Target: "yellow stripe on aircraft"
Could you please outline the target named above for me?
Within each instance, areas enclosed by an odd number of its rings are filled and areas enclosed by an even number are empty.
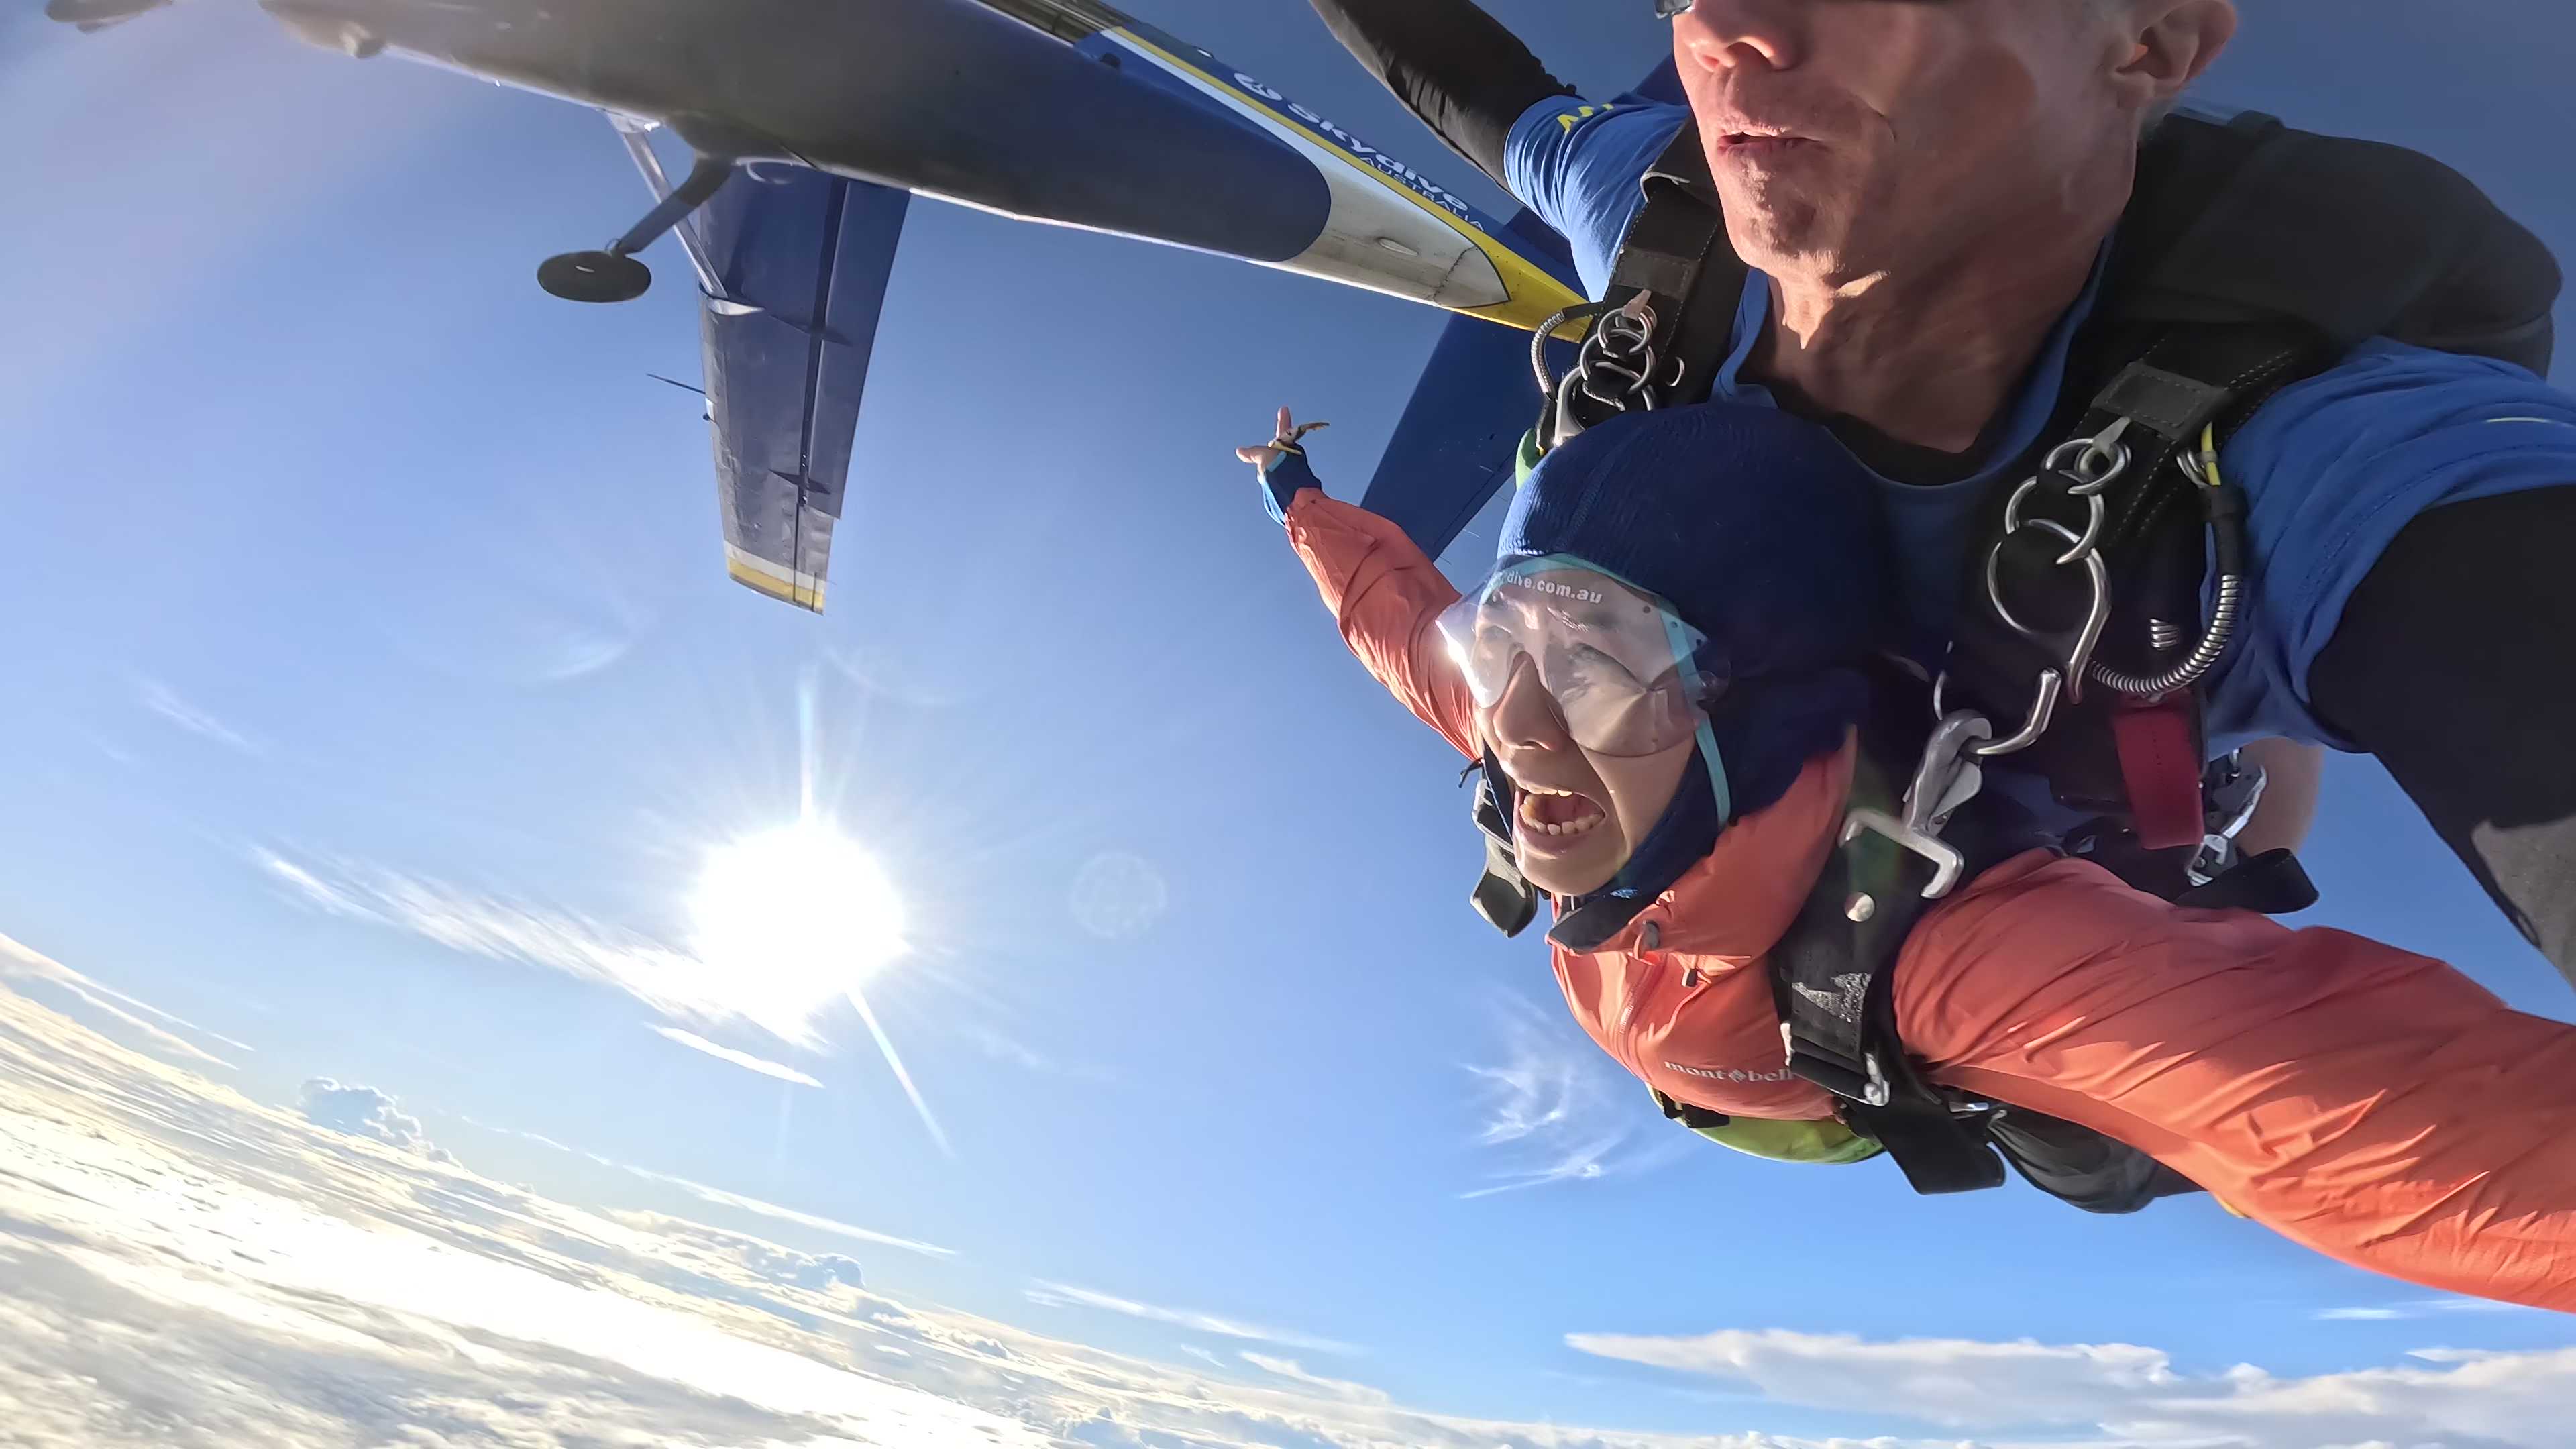
[[[791,576],[777,567],[728,545],[727,571],[734,580],[770,597],[819,614],[825,611],[825,582],[802,575]]]
[[[1490,237],[1324,135],[1127,29],[1112,29],[1109,37],[1149,53],[1174,69],[1198,78],[1230,103],[1258,110],[1319,148],[1324,149],[1472,242],[1496,268],[1510,296],[1506,302],[1486,307],[1452,307],[1445,309],[1481,317],[1523,330],[1533,330],[1553,313],[1586,300],[1559,280],[1531,263],[1513,248]],[[1580,324],[1568,324],[1555,334],[1568,340],[1581,340]]]

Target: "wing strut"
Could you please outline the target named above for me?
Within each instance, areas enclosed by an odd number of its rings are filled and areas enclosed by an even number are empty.
[[[628,301],[643,294],[650,287],[651,273],[633,254],[676,226],[719,191],[734,170],[734,156],[700,153],[686,178],[665,193],[666,178],[643,138],[620,127],[621,136],[658,194],[656,205],[637,223],[605,249],[564,253],[548,259],[539,269],[538,282],[548,293],[567,300],[599,303]],[[712,270],[701,269],[701,281],[712,281]],[[692,266],[700,266],[699,257],[692,251]]]
[[[651,126],[612,113],[610,120],[658,203],[671,195],[673,188],[659,159],[649,142]],[[684,218],[671,227],[672,234],[682,247],[699,281],[701,291],[710,298],[722,298],[723,288],[708,257],[693,218]]]

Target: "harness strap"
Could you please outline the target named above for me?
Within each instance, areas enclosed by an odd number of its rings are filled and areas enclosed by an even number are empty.
[[[1795,924],[1771,955],[1772,980],[1791,1072],[1833,1093],[1846,1123],[1882,1143],[1916,1192],[1935,1196],[1997,1187],[2006,1179],[1997,1151],[1916,1074],[1892,1031],[1892,967],[1906,935],[1928,904],[1919,894],[1932,878],[1931,864],[1876,833],[1863,833],[1833,854]]]
[[[1641,291],[1652,295],[1658,310],[1654,341],[1658,356],[1673,360],[1674,372],[1666,394],[1684,401],[1704,400],[1713,386],[1717,369],[1728,354],[1748,267],[1733,251],[1697,126],[1688,122],[1640,181],[1645,199],[1623,239],[1603,301],[1616,308]]]
[[[1695,125],[1686,123],[1641,181],[1643,201],[1625,233],[1604,298],[1591,306],[1597,344],[1606,319],[1638,305],[1651,310],[1652,324],[1642,340],[1642,366],[1628,395],[1690,403],[1706,399],[1729,349],[1748,268],[1727,241],[1725,221]],[[1541,453],[1625,407],[1602,400],[1583,380],[1584,367],[1578,363],[1548,400],[1538,433]],[[1623,371],[1637,359],[1632,349],[1619,363]]]
[[[1792,925],[1770,954],[1771,979],[1791,1072],[1833,1093],[1848,1125],[1882,1142],[1916,1192],[1934,1196],[2001,1186],[2005,1169],[1977,1113],[1955,1110],[1951,1098],[1924,1080],[1900,1043],[1894,1021],[1893,972],[1906,938],[1930,907],[1943,866],[1877,830],[1847,830]],[[1969,876],[2041,842],[2010,806],[1981,796],[1954,814],[1941,839],[1958,851]],[[1882,760],[1911,758],[1893,747],[1906,736],[1898,717],[1920,697],[1918,689],[1892,691],[1902,704],[1871,721],[1850,795],[1854,809],[1893,814],[1898,793]]]
[[[1471,767],[1461,778],[1461,784],[1471,777],[1476,782],[1471,814],[1485,845],[1484,869],[1471,893],[1471,902],[1482,917],[1507,937],[1516,937],[1535,920],[1539,895],[1518,866],[1510,822],[1511,803],[1497,762],[1489,751],[1479,765]]]
[[[2059,799],[2074,808],[2126,820],[2144,811],[2152,838],[2167,847],[2196,846],[2201,838],[2199,783],[2205,746],[2198,679],[2154,694],[2122,694],[2103,678],[2146,681],[2172,671],[2201,633],[2208,539],[2242,524],[2230,500],[2199,499],[2181,460],[2197,456],[2204,428],[2226,437],[2281,387],[2321,366],[2331,354],[2319,334],[2297,325],[2174,327],[2100,389],[2072,433],[2049,435],[2050,452],[2006,474],[1984,506],[1946,664],[1949,707],[1973,707],[2007,728],[2031,720],[2043,729],[2013,763],[2045,776]],[[2080,554],[2100,558],[2096,578]]]

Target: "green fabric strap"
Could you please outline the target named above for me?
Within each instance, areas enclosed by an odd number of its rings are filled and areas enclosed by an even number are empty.
[[[1780,1161],[1825,1165],[1842,1165],[1869,1160],[1885,1150],[1876,1140],[1858,1133],[1837,1119],[1787,1121],[1729,1117],[1684,1105],[1656,1090],[1653,1095],[1665,1114],[1711,1142],[1745,1154]]]
[[[1525,434],[1516,453],[1514,485],[1516,490],[1525,487],[1532,472],[1541,458],[1537,431],[1534,429]]]

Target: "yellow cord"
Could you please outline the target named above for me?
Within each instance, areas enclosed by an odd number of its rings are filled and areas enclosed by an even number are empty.
[[[2213,489],[2224,486],[2220,472],[2214,424],[2205,426],[2201,442],[2201,460],[2204,472],[2203,485]]]

